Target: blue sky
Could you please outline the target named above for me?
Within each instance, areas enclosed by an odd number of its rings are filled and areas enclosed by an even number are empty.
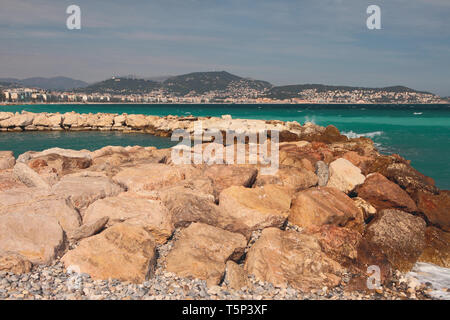
[[[270,81],[274,84],[315,83],[372,86],[403,85],[444,95],[450,95],[450,0],[271,0],[182,0],[120,1],[104,0],[88,1],[82,0],[60,1],[40,0],[2,0],[0,15],[0,77],[67,76],[91,82],[101,80],[114,75],[136,75],[145,77],[180,74],[196,71],[224,70],[246,77]],[[381,6],[382,30],[368,30],[366,26],[366,8],[372,4]],[[66,25],[66,9],[71,3],[81,6],[81,30],[67,30]]]

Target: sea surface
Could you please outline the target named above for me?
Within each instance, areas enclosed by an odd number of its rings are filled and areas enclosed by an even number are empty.
[[[47,105],[0,106],[0,111],[61,112],[95,113],[99,112],[112,113],[136,113],[162,116],[169,115],[220,116],[228,113],[234,118],[243,118],[290,121],[295,120],[303,124],[308,120],[322,126],[332,124],[349,137],[363,136],[372,138],[382,153],[397,153],[412,161],[412,165],[421,172],[435,179],[437,186],[442,189],[450,189],[450,105],[279,105],[209,105],[187,104],[183,105],[169,104],[156,105],[142,104],[57,104]],[[9,133],[1,132],[0,137],[0,150],[13,150],[16,156],[28,150],[38,151],[57,146],[65,148],[94,150],[107,145],[131,145],[154,146],[162,149],[174,145],[169,139],[140,134],[125,134],[114,132],[33,132]]]

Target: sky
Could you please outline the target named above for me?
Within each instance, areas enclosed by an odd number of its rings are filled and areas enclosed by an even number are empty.
[[[115,75],[133,75],[147,77],[182,74],[199,71],[227,71],[241,76],[268,81],[276,85],[314,83],[376,87],[402,85],[450,97],[450,0],[184,0],[115,1],[111,0],[2,0],[0,10],[0,77],[25,78],[35,76],[65,76],[90,82],[100,81]],[[81,8],[81,30],[68,30],[66,8],[73,3]],[[369,30],[366,25],[368,15],[366,11],[369,5],[378,5],[381,9],[381,30]]]

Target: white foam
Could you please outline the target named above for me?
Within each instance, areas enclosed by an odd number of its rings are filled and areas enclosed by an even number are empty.
[[[433,290],[429,293],[433,298],[445,300],[450,300],[450,293],[443,290],[444,288],[449,290],[450,286],[450,269],[446,268],[440,267],[436,265],[428,263],[419,262],[414,265],[412,270],[406,274],[406,277],[411,277],[417,279],[420,283],[424,283],[428,282],[431,283]]]
[[[371,138],[382,135],[383,133],[383,131],[378,131],[366,133],[356,133],[351,130],[347,132],[343,132],[341,133],[349,138],[357,138],[364,137]]]

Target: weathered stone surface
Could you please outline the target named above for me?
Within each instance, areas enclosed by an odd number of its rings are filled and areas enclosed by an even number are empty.
[[[369,242],[371,250],[378,251],[384,254],[389,262],[394,268],[405,272],[410,270],[421,254],[425,246],[425,236],[426,222],[421,218],[399,210],[390,209],[388,210],[383,210],[377,214],[377,216],[368,226],[364,235],[363,242]]]
[[[78,228],[73,231],[69,237],[70,242],[71,241],[78,241],[82,239],[87,238],[96,234],[100,232],[106,225],[109,219],[106,215],[105,217],[100,218],[90,223],[86,223],[82,225]]]
[[[229,287],[235,290],[239,290],[243,288],[244,287],[248,286],[249,283],[247,274],[241,266],[230,260],[226,262],[226,268],[224,282],[227,283],[228,287]]]
[[[63,119],[61,114],[48,114],[43,113],[36,115],[36,116],[33,121],[33,125],[35,126],[54,127],[60,127]]]
[[[68,251],[61,259],[66,268],[79,272],[88,274],[94,279],[115,279],[137,283],[141,283],[147,280],[152,275],[156,259],[154,239],[143,228],[123,223],[117,224],[101,233],[81,241],[76,249]]]
[[[97,176],[72,176],[68,175],[63,177],[59,182],[52,187],[52,190],[55,194],[70,198],[73,205],[83,213],[86,208],[96,200],[111,196],[114,196],[120,193],[123,189],[106,177]]]
[[[203,175],[212,179],[216,197],[224,190],[232,186],[238,186],[251,187],[255,180],[258,173],[257,168],[235,165],[214,165],[210,166],[207,166],[203,173]]]
[[[82,169],[90,167],[92,163],[92,159],[90,153],[86,151],[77,151],[68,149],[52,148],[39,152],[28,152],[19,156],[18,161],[27,163],[30,167],[39,172],[41,168],[50,168],[60,175],[64,175]]]
[[[394,208],[410,212],[418,211],[416,205],[409,195],[397,185],[389,180],[381,174],[375,173],[367,176],[366,181],[360,186],[356,190],[358,197],[362,198],[367,201],[378,210]]]
[[[255,182],[255,186],[263,186],[269,184],[276,184],[288,187],[296,191],[304,190],[317,185],[318,181],[318,177],[312,172],[308,170],[302,168],[290,167],[284,167],[277,170],[277,172],[273,175],[263,175],[259,173]]]
[[[0,170],[0,192],[3,191],[16,188],[23,188],[27,186],[24,184],[15,177],[12,169],[7,169],[9,170]]]
[[[328,125],[323,132],[307,135],[302,136],[302,139],[308,141],[313,141],[322,142],[328,144],[330,144],[336,142],[341,142],[346,141],[349,139],[345,136],[340,134],[339,130],[334,126],[332,125]]]
[[[114,181],[127,188],[128,191],[152,190],[156,190],[175,184],[184,179],[183,172],[176,167],[171,166],[159,163],[151,163],[136,166],[124,169],[114,176]]]
[[[184,227],[193,222],[200,222],[215,226],[219,226],[221,219],[221,212],[215,202],[214,196],[200,192],[198,190],[189,188],[184,186],[177,186],[173,187],[170,187],[160,192],[161,200],[171,213],[173,223],[177,227]]]
[[[25,214],[32,214],[46,216],[56,218],[62,228],[70,238],[73,231],[79,227],[81,223],[81,218],[68,199],[62,198],[55,196],[45,196],[41,197],[37,197],[28,202],[27,199],[18,199],[24,201],[7,206],[0,206],[0,216],[8,213]]]
[[[14,176],[19,180],[29,187],[35,187],[43,189],[50,189],[50,187],[46,181],[36,172],[25,164],[19,162],[15,164],[13,171]]]
[[[13,152],[9,151],[0,151],[0,170],[10,169],[14,167],[15,163],[15,160]]]
[[[31,271],[32,267],[32,263],[20,255],[12,253],[4,253],[0,252],[0,271],[13,272],[11,273],[20,274],[27,273]]]
[[[324,187],[319,187],[297,192],[293,198],[288,221],[301,227],[321,226],[327,224],[332,224],[338,226],[344,226],[349,221],[356,218],[359,213],[359,211],[352,200],[340,190],[334,188]]]
[[[285,187],[276,185],[264,185],[266,186],[255,188],[248,188],[236,186],[231,187],[222,191],[219,197],[219,205],[224,215],[229,221],[227,224],[222,226],[228,230],[241,233],[248,237],[252,231],[263,229],[269,227],[281,227],[285,222],[289,214],[289,210],[291,203],[291,193]]]
[[[172,235],[174,228],[170,214],[166,207],[162,205],[160,201],[128,197],[126,193],[117,197],[109,197],[95,201],[86,211],[83,219],[84,223],[92,223],[105,216],[109,218],[107,228],[119,223],[125,223],[141,227],[154,237],[157,243],[165,243],[168,238]]]
[[[336,188],[345,193],[348,193],[354,190],[357,186],[362,184],[365,180],[365,176],[361,174],[361,170],[355,166],[349,161],[343,158],[339,158],[331,163],[329,167],[330,175],[327,186]]]
[[[238,260],[242,255],[247,243],[245,239],[242,235],[223,230],[215,227],[200,223],[193,223],[187,228],[183,230],[179,238],[175,243],[174,247],[167,257],[166,264],[167,271],[175,273],[181,277],[196,278],[206,280],[209,285],[218,284],[221,280],[225,271],[225,264],[227,260]]]
[[[64,233],[56,218],[46,216],[27,213],[8,213],[0,216],[0,251],[10,252],[19,254],[34,264],[49,264],[64,248]]]
[[[268,228],[263,231],[261,236],[250,249],[247,254],[245,265],[245,269],[249,274],[253,274],[258,280],[269,282],[277,286],[282,287],[290,286],[303,291],[320,288],[325,286],[332,287],[337,286],[340,282],[340,275],[345,269],[337,262],[328,257],[322,250],[318,240],[311,236],[291,231],[284,231],[274,228]]]
[[[26,112],[21,113],[21,114],[17,113],[14,115],[4,120],[0,121],[0,127],[6,128],[15,127],[24,127],[28,126],[32,124],[35,116],[35,114]]]
[[[359,168],[363,171],[365,171],[368,167],[374,160],[374,158],[372,157],[361,155],[354,151],[350,151],[345,153],[342,157],[347,160],[351,162],[354,165]]]
[[[419,256],[419,261],[431,263],[446,268],[450,268],[450,233],[446,232],[434,227],[428,227],[425,232],[425,240],[426,244],[424,249],[420,257]]]
[[[374,217],[377,212],[377,210],[369,203],[363,199],[358,197],[354,198],[353,199],[353,200],[355,204],[362,212],[364,221],[368,221],[370,219]]]
[[[315,171],[318,178],[318,186],[322,187],[327,185],[329,178],[329,168],[327,164],[325,162],[321,161],[317,161],[315,165]]]
[[[424,213],[427,218],[431,223],[445,231],[450,232],[450,191],[446,190],[442,190],[438,195],[434,195],[420,191],[419,191],[414,195],[419,211]]]
[[[357,249],[362,237],[360,233],[354,230],[348,228],[344,228],[331,225],[326,225],[319,227],[310,228],[307,233],[313,235],[319,242],[323,251],[330,257],[338,262],[342,265],[347,267],[353,265],[357,257]]]

